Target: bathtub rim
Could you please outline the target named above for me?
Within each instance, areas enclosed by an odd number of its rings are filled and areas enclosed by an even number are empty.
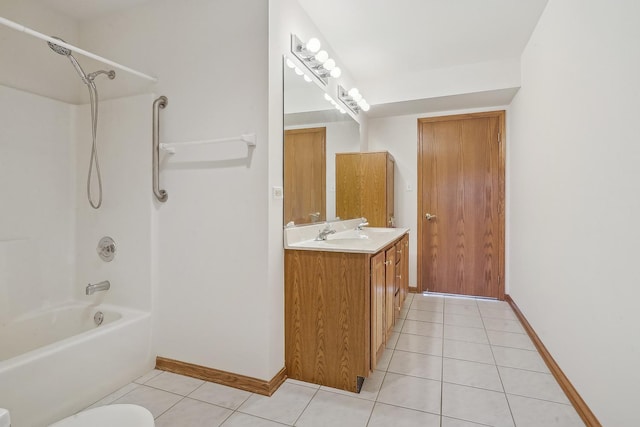
[[[22,354],[12,357],[8,359],[0,360],[0,374],[15,367],[27,364],[35,360],[52,354],[72,346],[91,337],[97,337],[112,332],[112,330],[125,327],[146,317],[151,317],[151,312],[139,310],[117,305],[100,303],[98,304],[74,300],[69,302],[32,311],[24,315],[14,319],[13,322],[21,321],[29,319],[53,310],[60,310],[66,308],[74,308],[102,310],[119,313],[121,317],[113,321],[95,328],[67,337],[63,339],[34,349]]]

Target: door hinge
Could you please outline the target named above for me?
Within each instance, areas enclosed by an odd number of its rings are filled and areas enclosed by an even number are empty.
[[[497,142],[500,143],[501,141],[501,133],[502,132],[498,131],[497,138]]]

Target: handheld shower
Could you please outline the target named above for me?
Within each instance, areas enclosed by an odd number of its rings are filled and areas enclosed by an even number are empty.
[[[61,55],[68,57],[73,66],[85,85],[87,85],[89,92],[91,104],[92,132],[92,146],[90,162],[87,180],[87,197],[90,204],[94,209],[98,209],[102,203],[102,183],[97,150],[97,131],[98,109],[98,94],[94,79],[101,74],[105,74],[110,79],[114,79],[116,75],[114,70],[107,71],[101,70],[86,74],[78,62],[72,54],[71,50],[51,42],[48,42],[48,46],[55,52]],[[98,200],[95,204],[92,197],[91,186],[94,164],[98,182]],[[63,42],[65,41],[57,37],[52,37]]]

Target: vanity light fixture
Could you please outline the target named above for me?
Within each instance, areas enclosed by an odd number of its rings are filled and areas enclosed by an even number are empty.
[[[340,113],[345,114],[346,112],[346,110],[339,105],[329,94],[325,93],[324,96],[325,100],[326,100],[331,103],[333,107],[337,109]]]
[[[341,69],[336,65],[335,60],[331,59],[326,50],[320,50],[321,44],[317,38],[311,38],[304,44],[296,35],[291,34],[291,51],[295,57],[299,59],[311,72],[315,76],[325,85],[327,85],[329,77],[338,78],[341,74]]]
[[[296,65],[291,59],[287,58],[285,60],[286,66],[294,71],[296,75],[301,76],[302,76],[306,83],[307,82],[312,82],[312,79],[306,74],[298,67]]]
[[[348,108],[356,114],[358,114],[360,110],[365,111],[369,111],[370,107],[366,100],[362,96],[357,88],[352,88],[347,92],[343,87],[339,85],[338,88],[338,96],[339,100],[343,102]]]

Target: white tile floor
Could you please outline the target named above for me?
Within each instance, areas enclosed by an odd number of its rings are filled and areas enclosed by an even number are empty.
[[[410,294],[384,354],[372,375],[366,379],[361,393],[357,394],[288,379],[271,398],[171,373],[154,370],[91,406],[115,403],[136,403],[149,409],[156,419],[156,426],[191,427],[292,426],[447,427],[498,426],[580,426],[584,425],[549,371],[507,303],[479,299],[416,295]]]

